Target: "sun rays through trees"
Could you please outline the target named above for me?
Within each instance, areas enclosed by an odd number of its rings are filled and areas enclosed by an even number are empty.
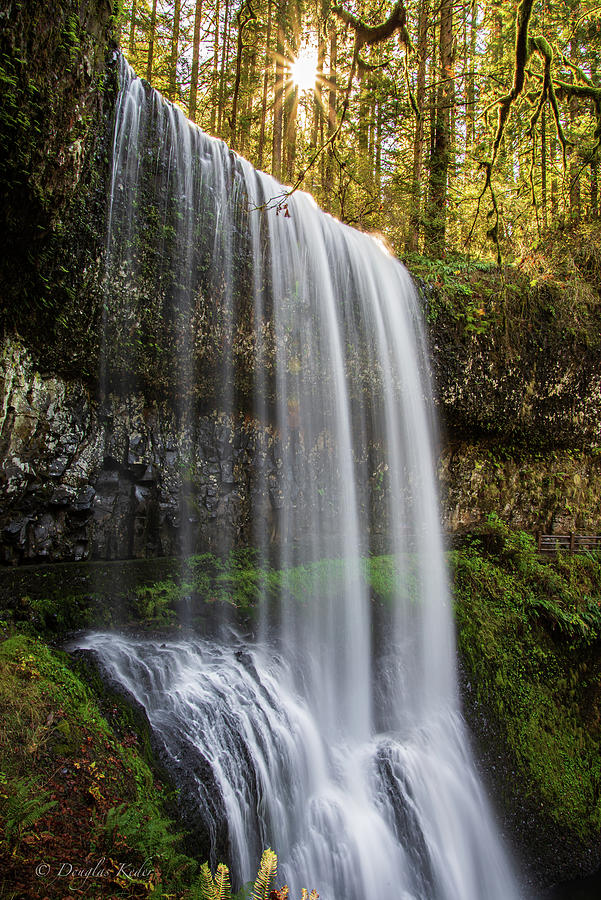
[[[207,131],[224,139],[231,147],[293,188],[309,190],[323,207],[351,225],[383,232],[397,253],[416,252],[442,256],[450,250],[519,258],[546,230],[599,217],[599,147],[601,140],[601,90],[598,71],[601,46],[601,10],[590,0],[495,2],[491,0],[399,0],[396,5],[354,0],[336,5],[329,0],[126,0],[120,22],[121,46],[135,68]]]

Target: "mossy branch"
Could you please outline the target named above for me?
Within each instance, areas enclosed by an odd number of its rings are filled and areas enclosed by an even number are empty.
[[[508,118],[513,104],[522,92],[525,83],[526,67],[530,55],[529,38],[529,25],[534,0],[521,0],[517,12],[517,25],[513,84],[510,92],[497,102],[499,107],[496,133],[493,141],[492,158],[491,165],[495,163]]]
[[[353,28],[359,51],[365,45],[373,45],[383,42],[399,30],[402,43],[412,50],[411,40],[407,28],[407,13],[402,0],[397,0],[389,17],[385,21],[374,26],[370,26],[341,6],[332,7],[332,12],[336,15],[346,24]]]

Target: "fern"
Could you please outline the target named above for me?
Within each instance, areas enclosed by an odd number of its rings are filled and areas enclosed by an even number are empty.
[[[231,900],[231,887],[228,867],[223,864],[218,864],[217,871],[214,879],[215,889],[215,900]]]
[[[232,900],[229,870],[227,866],[221,862],[218,867],[214,878],[207,863],[206,862],[201,866],[200,873],[200,896],[201,900]]]
[[[4,809],[6,836],[9,842],[13,840],[18,843],[29,830],[48,812],[57,805],[56,801],[49,800],[49,793],[39,789],[39,780],[34,777],[15,780],[13,796],[7,797]]]
[[[206,862],[202,864],[200,871],[200,894],[201,900],[216,900],[216,888],[212,874],[207,863]]]
[[[119,840],[124,840],[127,847],[139,853],[148,859],[160,858],[165,873],[173,877],[179,877],[179,873],[194,865],[192,860],[178,850],[182,835],[170,832],[170,822],[161,815],[155,804],[146,799],[140,799],[136,802],[119,805],[108,810],[103,828],[109,847],[114,848]]]
[[[253,900],[269,900],[269,896],[272,882],[275,879],[277,871],[277,854],[269,848],[263,852],[258,874],[255,881],[253,893]]]
[[[248,887],[243,887],[232,899],[229,871],[227,866],[223,864],[218,865],[214,878],[207,863],[205,861],[200,870],[200,879],[198,887],[200,900],[238,900],[238,898],[248,897]],[[277,873],[277,854],[269,848],[263,852],[259,869],[252,890],[252,900],[289,900],[289,890],[287,884],[278,890],[272,889],[272,885]],[[302,900],[318,900],[319,894],[313,889],[310,894],[303,888],[302,893]]]

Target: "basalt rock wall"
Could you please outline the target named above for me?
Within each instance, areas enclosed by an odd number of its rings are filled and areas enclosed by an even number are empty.
[[[6,339],[0,361],[0,559],[5,563],[160,556],[181,553],[185,533],[192,534],[192,549],[218,551],[253,541],[259,529],[274,545],[278,543],[283,478],[281,448],[275,429],[245,417],[235,419],[218,411],[198,416],[192,434],[183,432],[170,405],[148,400],[141,394],[110,397],[103,406],[94,399],[85,383],[39,373],[28,351],[15,340]],[[493,511],[512,526],[529,531],[596,532],[601,525],[601,455],[581,448],[534,451],[484,441],[470,442],[453,439],[443,445],[439,463],[443,525],[448,532],[469,531]],[[387,523],[382,520],[383,498],[389,486],[374,451],[362,459],[372,500],[363,513],[371,518],[373,546],[376,550]],[[316,478],[322,456],[315,451]]]
[[[197,413],[192,438],[178,424],[171,383],[175,365],[168,358],[170,338],[153,292],[153,257],[149,254],[139,285],[112,285],[118,303],[132,290],[146,318],[112,335],[108,352],[124,365],[135,357],[139,377],[131,387],[123,377],[102,404],[97,400],[103,305],[108,291],[103,281],[112,120],[117,87],[111,4],[106,0],[29,3],[0,1],[0,62],[4,86],[0,103],[0,181],[4,243],[0,267],[1,322],[4,334],[0,362],[0,559],[9,563],[71,559],[159,556],[180,552],[185,529],[194,533],[194,546],[213,549],[254,540],[251,507],[263,533],[277,543],[282,471],[275,430],[252,419],[253,348],[246,325],[234,340],[238,405],[245,413],[235,420],[219,407],[219,353],[224,348],[214,301],[208,296],[198,317],[199,350],[205,362],[197,388]],[[600,527],[601,370],[598,272],[594,254],[584,244],[573,257],[579,288],[574,302],[574,279],[549,283],[493,270],[464,272],[451,287],[421,283],[420,290],[431,350],[431,364],[442,428],[440,464],[443,526],[450,532],[469,530],[491,511],[524,530],[598,531]],[[367,448],[359,461],[373,496],[367,509],[375,540],[387,530],[381,512],[388,479],[373,448]]]

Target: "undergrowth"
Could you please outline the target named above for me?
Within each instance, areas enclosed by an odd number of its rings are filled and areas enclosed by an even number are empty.
[[[64,897],[70,890],[88,897],[159,897],[170,891],[180,897],[197,896],[190,890],[198,864],[180,850],[181,839],[164,808],[168,792],[138,753],[138,736],[125,728],[120,738],[104,716],[93,692],[70,667],[66,656],[50,649],[42,641],[15,633],[0,643],[0,856],[1,863],[0,892],[1,896]],[[82,873],[96,868],[97,876],[86,878]]]
[[[451,254],[443,260],[410,253],[404,260],[411,273],[421,282],[425,316],[430,325],[442,324],[444,333],[468,339],[479,335],[488,336],[498,352],[499,347],[524,346],[537,332],[544,336],[543,345],[571,346],[575,350],[597,350],[600,342],[598,317],[601,304],[601,225],[597,222],[583,222],[547,232],[534,246],[521,249],[512,262],[508,262],[500,269],[486,260],[460,254]]]
[[[475,534],[463,549],[451,552],[459,647],[480,701],[496,715],[533,798],[540,798],[548,815],[586,840],[601,828],[601,724],[598,701],[601,697],[601,561],[589,555],[560,556],[554,560],[540,559],[533,536],[509,530],[498,518],[491,516],[487,527]]]

